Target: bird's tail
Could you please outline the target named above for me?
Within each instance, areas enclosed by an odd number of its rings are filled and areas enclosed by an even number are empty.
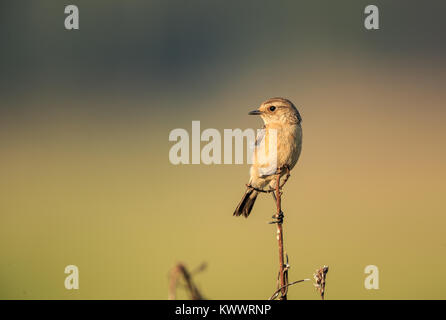
[[[243,215],[246,219],[248,217],[252,209],[258,194],[258,192],[257,191],[252,189],[253,188],[248,188],[245,193],[233,214],[233,216],[239,216]]]

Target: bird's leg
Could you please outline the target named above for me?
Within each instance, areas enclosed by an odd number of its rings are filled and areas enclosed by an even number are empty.
[[[284,215],[284,214],[281,210],[279,214],[280,215],[276,215],[276,214],[271,217],[274,219],[274,220],[268,223],[271,224],[277,224],[275,223],[281,224],[283,223]]]

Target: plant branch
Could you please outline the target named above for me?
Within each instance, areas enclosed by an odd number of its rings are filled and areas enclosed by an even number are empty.
[[[280,287],[279,289],[281,293],[280,300],[287,300],[288,282],[288,265],[285,265],[284,260],[284,255],[283,232],[283,214],[281,208],[281,196],[282,192],[281,191],[280,179],[281,173],[280,175],[280,171],[277,175],[277,180],[275,193],[276,197],[276,203],[277,211],[276,216],[277,230],[277,234],[279,257],[279,279]]]
[[[274,293],[269,299],[270,300],[274,300],[278,295],[281,291],[283,289],[286,287],[287,288],[292,285],[306,281],[310,281],[310,279],[301,279],[303,280],[298,280],[287,284],[286,286],[278,288]]]
[[[172,270],[170,273],[169,289],[168,296],[168,300],[176,300],[176,290],[180,278],[184,278],[186,288],[189,294],[191,300],[204,300],[202,295],[194,283],[191,276],[186,267],[182,263],[178,263]],[[203,263],[197,271],[201,271],[206,267]]]

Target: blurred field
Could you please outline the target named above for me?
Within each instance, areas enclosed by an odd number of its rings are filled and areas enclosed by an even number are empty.
[[[154,1],[147,5],[135,0],[136,10],[111,2],[102,16],[101,5],[79,1],[82,28],[78,34],[65,34],[58,4],[35,4],[22,16],[24,5],[10,4],[11,17],[7,18],[2,10],[2,35],[0,109],[0,299],[166,299],[169,269],[180,260],[192,269],[206,260],[209,269],[195,277],[205,297],[213,299],[266,299],[274,292],[277,267],[275,228],[267,224],[275,208],[269,196],[260,197],[249,220],[233,218],[232,213],[241,196],[248,177],[248,165],[170,165],[168,133],[175,128],[191,129],[191,120],[201,120],[201,128],[260,128],[262,122],[246,113],[265,99],[274,96],[287,96],[298,106],[303,118],[304,139],[302,156],[284,190],[283,207],[285,214],[285,242],[291,265],[290,280],[310,278],[317,267],[329,265],[326,299],[445,299],[446,276],[441,271],[446,267],[445,208],[445,90],[446,69],[443,44],[434,37],[440,34],[436,19],[428,19],[428,13],[439,14],[441,5],[419,8],[424,28],[410,26],[407,20],[418,8],[408,1],[406,15],[390,20],[403,0],[382,6],[384,28],[373,35],[362,30],[362,3],[345,1],[338,7],[329,7],[343,19],[330,20],[321,1],[299,5],[284,1],[276,8],[286,16],[270,28],[272,3],[253,8],[253,2],[208,5],[203,2],[164,5]],[[71,263],[80,268],[80,290],[70,292],[64,288],[64,268]],[[380,290],[364,290],[364,266],[376,264],[380,271]],[[317,295],[310,282],[293,286],[288,293],[291,299],[317,299]],[[121,26],[107,31],[107,20]],[[50,16],[44,21],[34,16],[36,12]],[[35,31],[29,21],[38,21]],[[292,20],[292,9],[300,19]],[[15,37],[7,36],[14,29]]]

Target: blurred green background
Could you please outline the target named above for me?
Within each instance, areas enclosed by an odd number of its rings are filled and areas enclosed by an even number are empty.
[[[275,206],[269,196],[260,196],[249,219],[231,217],[248,180],[248,165],[172,165],[168,160],[170,130],[177,128],[191,129],[192,120],[201,120],[201,128],[261,128],[261,120],[246,114],[264,100],[274,96],[286,96],[298,106],[303,118],[304,142],[301,158],[286,186],[283,201],[285,216],[285,242],[291,265],[290,280],[310,278],[317,267],[329,265],[326,299],[445,299],[446,276],[445,197],[446,45],[444,39],[446,3],[438,1],[372,1],[380,10],[380,31],[364,30],[364,8],[370,1],[141,1],[72,1],[80,10],[80,31],[64,30],[64,3],[59,1],[10,1],[0,3],[0,299],[167,299],[168,271],[180,260],[192,269],[205,261],[209,267],[194,278],[205,297],[212,299],[266,299],[275,291],[277,270],[277,246],[274,226],[268,225]],[[80,290],[64,289],[64,267],[72,263],[80,267]],[[371,264],[380,267],[380,290],[364,289],[364,267]],[[289,299],[319,299],[310,282],[291,287]],[[179,288],[179,297],[188,297]]]

